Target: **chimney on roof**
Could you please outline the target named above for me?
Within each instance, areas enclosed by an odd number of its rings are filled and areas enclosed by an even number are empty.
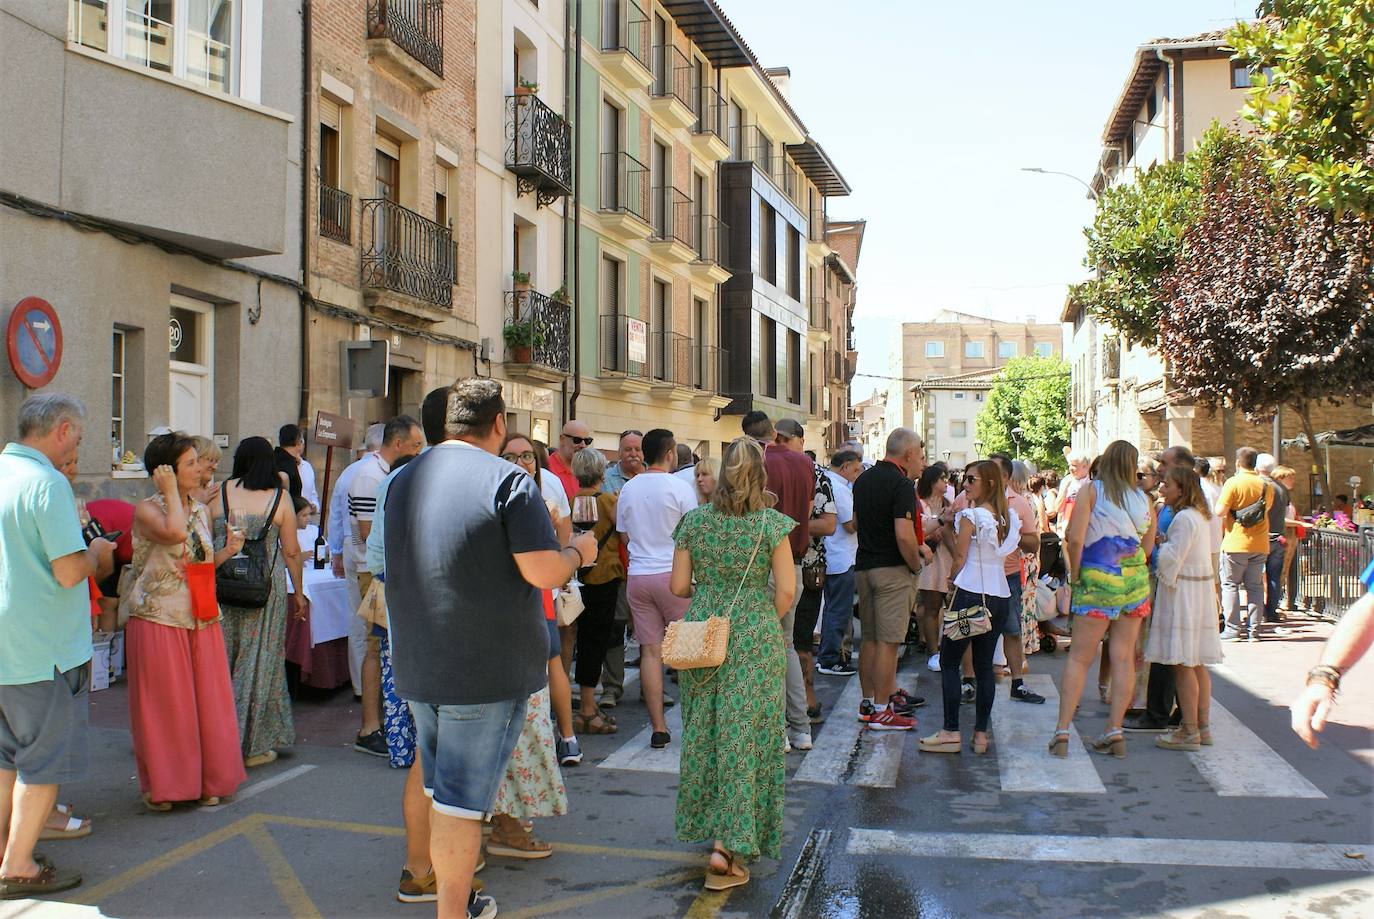
[[[786,67],[766,68],[765,73],[777,88],[783,98],[790,102],[790,68]]]

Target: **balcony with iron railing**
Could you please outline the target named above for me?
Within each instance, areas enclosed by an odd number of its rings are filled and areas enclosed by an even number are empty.
[[[650,65],[650,40],[649,21],[643,10],[635,0],[602,0],[601,61],[608,73],[625,90],[643,89],[650,85],[654,78]]]
[[[367,0],[366,36],[369,57],[382,68],[420,92],[432,91],[442,85],[444,69],[444,6],[442,0]]]
[[[643,320],[622,315],[601,315],[599,319],[599,365],[603,384],[618,385],[626,391],[648,392],[651,387],[650,373],[651,369],[648,341],[648,326]]]
[[[620,151],[600,153],[600,219],[605,232],[624,242],[647,239],[652,231],[650,174],[646,166],[628,153]]]
[[[830,313],[828,300],[823,292],[810,295],[809,302],[809,311],[810,327],[813,332],[824,332],[828,343],[830,339]]]
[[[688,336],[677,332],[662,330],[652,333],[651,377],[655,382],[655,389],[675,401],[687,401],[694,396],[691,385],[692,375],[692,343]]]
[[[321,182],[318,187],[319,191],[318,213],[319,227],[318,231],[321,236],[346,244],[351,244],[352,198],[349,193]]]
[[[517,194],[536,193],[537,206],[543,206],[571,193],[573,184],[572,165],[572,137],[569,123],[534,94],[517,94],[506,98],[506,168],[517,176]]]
[[[650,88],[652,114],[670,127],[682,129],[692,126],[696,119],[693,101],[692,85],[695,77],[694,67],[685,54],[674,45],[656,45],[652,51],[652,63],[653,81]]]
[[[731,152],[724,131],[725,106],[718,91],[713,86],[703,85],[694,88],[692,95],[692,108],[695,120],[692,126],[692,146],[701,157],[713,162],[727,158]]]
[[[715,216],[708,214],[697,214],[693,216],[691,246],[694,254],[688,268],[698,279],[711,284],[720,284],[731,277],[728,259],[729,226]]]
[[[693,398],[693,404],[703,408],[723,408],[733,400],[725,395],[729,352],[717,346],[711,345],[699,344],[692,347],[692,387],[698,392]]]
[[[365,302],[374,308],[391,310],[416,318],[438,321],[449,316],[452,303],[452,290],[456,276],[456,256],[451,229],[386,199],[363,199],[361,203],[362,249],[361,270]]]
[[[570,368],[571,306],[530,289],[506,292],[503,333],[507,374],[538,385],[561,382],[568,375]]]
[[[846,370],[844,357],[838,350],[829,352],[828,367],[830,381],[836,383],[843,383],[847,382],[845,376]]]
[[[822,209],[812,209],[808,215],[808,242],[824,246],[826,239],[826,215]]]
[[[768,138],[756,125],[748,124],[728,129],[729,160],[739,162],[752,162],[757,170],[764,175],[793,203],[801,206],[802,183],[800,172],[787,156],[783,145]]]
[[[810,388],[809,414],[813,417],[820,418],[823,414],[828,412],[828,402],[826,399],[826,387],[822,385],[817,385],[813,384]]]
[[[651,223],[653,228],[650,240],[650,248],[654,255],[666,261],[681,264],[689,261],[697,254],[693,242],[693,211],[694,203],[686,193],[669,185],[652,188],[651,201]]]

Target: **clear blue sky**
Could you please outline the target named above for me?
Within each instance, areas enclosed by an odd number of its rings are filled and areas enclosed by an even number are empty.
[[[866,0],[844,3],[833,0],[720,0],[765,67],[791,67],[791,99],[798,113],[853,187],[853,196],[830,201],[831,217],[868,219],[860,266],[857,326],[860,372],[885,374],[898,322],[926,319],[941,308],[953,308],[1006,319],[1029,316],[1057,320],[1067,283],[1082,279],[1083,229],[1093,216],[1083,188],[1067,178],[1022,173],[1022,166],[1037,166],[1090,177],[1099,155],[1102,126],[1129,72],[1135,47],[1154,38],[1191,36],[1254,15],[1254,0],[1157,0],[1142,4],[1057,0],[1047,3],[1001,0],[949,3]],[[854,398],[864,398],[878,381],[855,378]]]

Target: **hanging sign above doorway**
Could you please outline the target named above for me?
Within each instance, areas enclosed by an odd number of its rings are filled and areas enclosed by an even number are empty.
[[[7,325],[6,344],[10,364],[17,378],[29,388],[41,388],[51,382],[60,368],[63,350],[62,330],[55,309],[46,301],[37,297],[26,297],[19,302],[12,311]]]

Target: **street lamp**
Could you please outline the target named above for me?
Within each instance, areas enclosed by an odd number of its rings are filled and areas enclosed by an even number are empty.
[[[973,445],[975,450],[975,454],[980,457],[982,456],[983,441],[979,440],[975,440]]]
[[[1056,175],[1069,178],[1083,186],[1087,190],[1089,199],[1095,201],[1098,199],[1098,193],[1093,189],[1091,185],[1077,176],[1070,173],[1052,170],[1048,170],[1038,167],[1021,167],[1020,171],[1044,175]]]
[[[1016,458],[1020,460],[1021,443],[1020,445],[1021,438],[1024,432],[1022,428],[1018,426],[1012,429],[1011,434],[1016,444]]]

